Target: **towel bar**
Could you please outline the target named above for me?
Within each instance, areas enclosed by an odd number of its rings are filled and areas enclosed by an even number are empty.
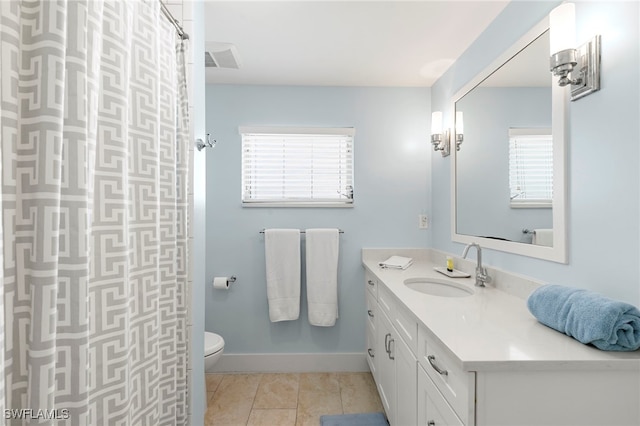
[[[265,228],[258,232],[262,234],[265,232]],[[343,235],[344,231],[340,229],[338,230],[341,235],[342,233]],[[305,230],[300,230],[300,233],[305,233]]]

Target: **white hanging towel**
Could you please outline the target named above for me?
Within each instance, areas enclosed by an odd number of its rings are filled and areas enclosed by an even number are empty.
[[[300,279],[301,275],[300,262],[300,229],[265,229],[265,248],[267,291],[269,310],[269,315],[271,322],[295,320],[299,318],[300,304]]]
[[[532,240],[532,244],[536,245],[553,247],[553,229],[535,229],[535,230]]]
[[[339,236],[339,229],[306,229],[306,283],[309,321],[311,325],[328,327],[334,325],[338,316],[337,278],[338,272]]]

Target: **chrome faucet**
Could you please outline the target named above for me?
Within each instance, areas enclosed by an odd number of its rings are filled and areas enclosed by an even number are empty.
[[[487,273],[486,269],[482,265],[482,253],[480,245],[476,243],[469,243],[464,249],[461,257],[466,258],[470,247],[475,247],[477,251],[477,262],[475,280],[475,286],[481,287],[485,287],[485,283],[491,282],[491,277]]]

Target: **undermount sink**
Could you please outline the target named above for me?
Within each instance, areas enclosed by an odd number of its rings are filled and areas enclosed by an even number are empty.
[[[474,295],[474,290],[461,284],[455,282],[433,278],[410,278],[405,280],[404,279],[404,284],[409,288],[422,293],[435,296],[448,297],[464,297]]]

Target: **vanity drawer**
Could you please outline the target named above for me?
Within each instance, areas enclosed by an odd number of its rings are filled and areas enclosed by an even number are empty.
[[[464,424],[470,425],[474,423],[475,385],[475,373],[463,371],[458,365],[457,361],[437,342],[430,336],[424,327],[419,327],[418,358],[419,362],[438,389],[460,418]]]
[[[446,401],[434,384],[423,368],[419,365],[418,370],[418,417],[420,425],[447,426],[464,426],[464,424],[458,417],[454,411]]]
[[[383,285],[378,286],[377,293],[377,300],[378,306],[381,311],[386,314],[388,318],[392,319],[393,317],[392,313],[395,309],[395,300],[390,291]]]
[[[413,354],[417,353],[418,343],[418,336],[417,321],[409,311],[398,303],[392,323]]]
[[[393,326],[412,352],[416,355],[418,347],[418,332],[417,321],[409,311],[405,308],[403,304],[399,302],[393,297],[388,289],[384,285],[380,285],[378,289],[378,304],[380,308],[388,316]]]
[[[367,271],[365,271],[365,280],[367,289],[370,294],[373,295],[374,299],[377,299],[377,292],[378,284],[376,278],[372,276],[372,274]]]
[[[375,332],[376,326],[375,317],[377,313],[377,303],[375,297],[370,293],[372,292],[367,292],[366,297],[367,321],[367,327]]]
[[[366,357],[373,377],[377,380],[377,365],[375,356],[376,346],[376,336],[375,332],[372,328],[368,327],[366,337],[367,335],[367,352]]]

